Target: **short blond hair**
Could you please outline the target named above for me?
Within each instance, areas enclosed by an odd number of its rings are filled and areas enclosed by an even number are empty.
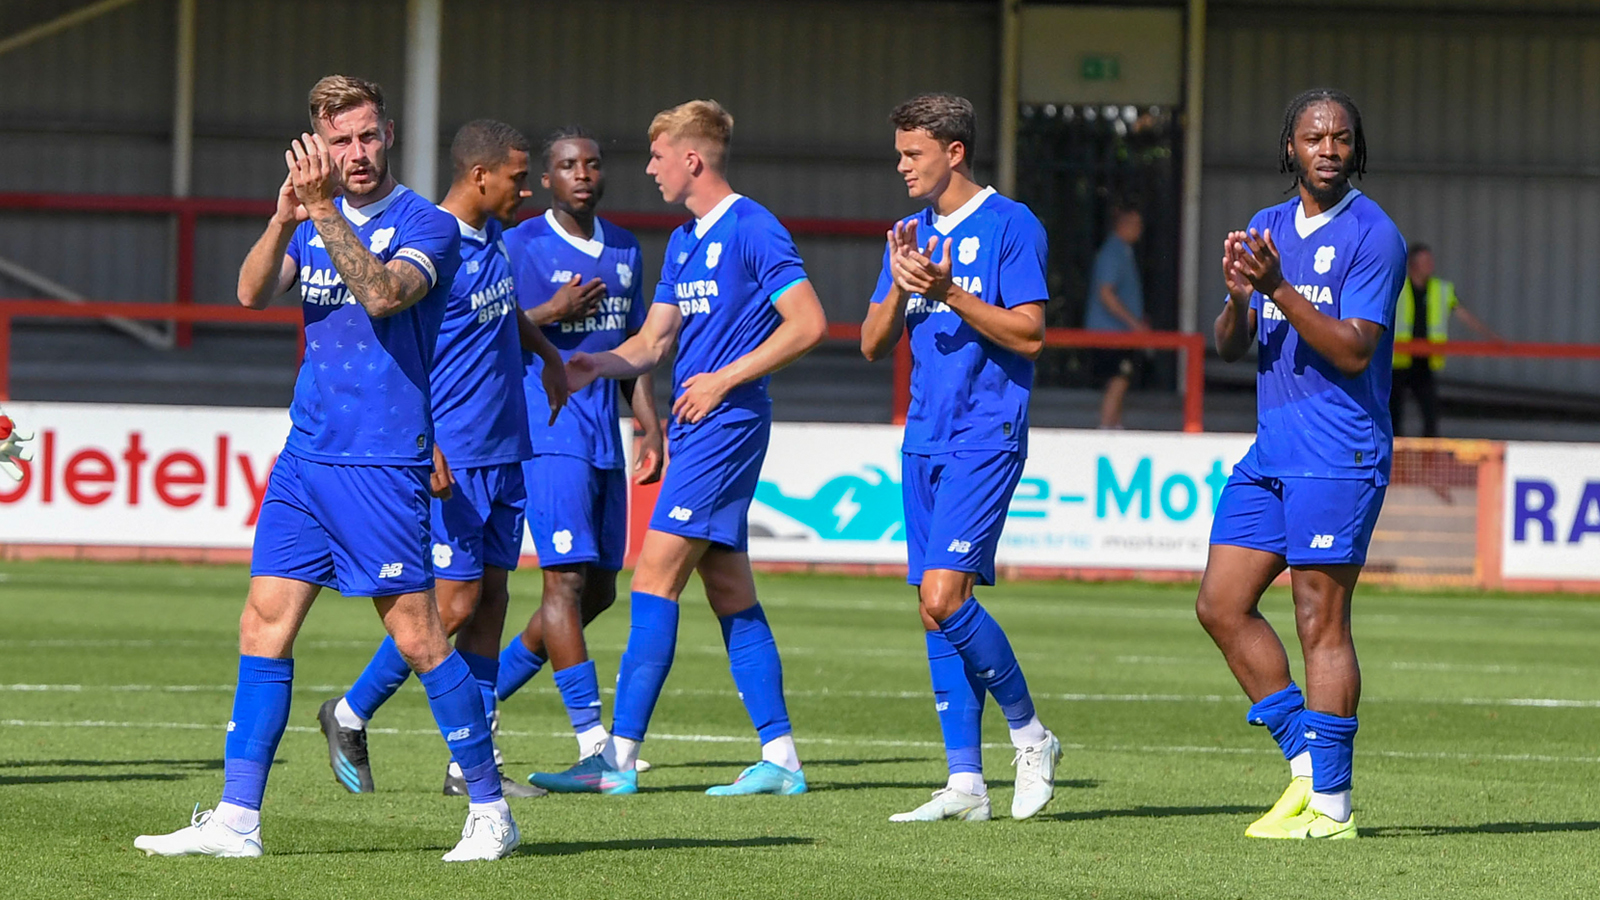
[[[383,90],[377,83],[357,77],[342,75],[330,75],[322,78],[313,86],[308,96],[308,110],[311,123],[315,126],[318,122],[331,119],[339,114],[366,104],[373,104],[380,119],[387,120]]]
[[[715,100],[692,100],[658,113],[651,122],[647,137],[652,143],[664,133],[675,141],[689,139],[700,141],[708,145],[705,155],[707,163],[720,172],[723,168],[727,155],[734,123],[734,117]]]

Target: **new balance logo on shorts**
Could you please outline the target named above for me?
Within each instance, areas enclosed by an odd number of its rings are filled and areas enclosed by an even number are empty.
[[[471,731],[470,726],[466,726],[449,732],[446,736],[446,741],[456,741],[463,740],[471,736]]]
[[[1313,535],[1310,545],[1310,549],[1328,549],[1333,546],[1334,536],[1330,534]]]
[[[966,553],[971,552],[971,541],[958,540],[952,540],[947,548],[947,552]]]
[[[692,517],[693,513],[690,509],[679,506],[675,506],[668,512],[668,518],[681,522],[686,522]]]
[[[397,578],[403,573],[403,563],[397,562],[382,565],[380,569],[377,578],[382,579]]]

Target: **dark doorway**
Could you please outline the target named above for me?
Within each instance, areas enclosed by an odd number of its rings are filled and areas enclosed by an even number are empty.
[[[1144,236],[1135,251],[1142,276],[1147,316],[1155,329],[1175,329],[1177,320],[1180,131],[1174,109],[1161,106],[1029,104],[1020,109],[1017,149],[1017,193],[1047,228],[1050,245],[1048,272],[1052,301],[1046,314],[1049,326],[1083,328],[1088,296],[1088,281],[1096,253],[1109,232],[1111,206],[1122,202],[1141,211],[1145,222]],[[1080,388],[1091,384],[1087,351],[1048,349],[1037,363],[1037,385]],[[1145,368],[1145,386],[1175,388],[1175,354],[1156,352]]]

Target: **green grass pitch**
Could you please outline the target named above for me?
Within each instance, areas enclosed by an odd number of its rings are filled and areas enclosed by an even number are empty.
[[[1241,830],[1286,784],[1287,768],[1264,731],[1244,725],[1245,701],[1193,616],[1191,586],[1006,584],[982,595],[1017,647],[1043,719],[1067,744],[1054,803],[1034,821],[891,826],[886,816],[919,804],[944,775],[920,632],[910,590],[895,580],[764,576],[759,585],[785,660],[790,709],[813,792],[804,797],[708,798],[701,793],[758,757],[756,742],[731,685],[716,625],[695,585],[687,596],[676,664],[643,754],[655,764],[636,797],[552,797],[515,803],[525,842],[518,856],[500,863],[450,867],[439,861],[464,820],[465,802],[438,795],[447,756],[414,680],[378,716],[371,739],[377,794],[353,797],[335,786],[313,717],[318,704],[355,677],[382,632],[368,602],[324,594],[299,638],[295,705],[266,796],[263,860],[147,859],[131,847],[135,835],[184,825],[193,803],[216,803],[246,572],[235,567],[0,562],[0,849],[0,896],[11,898],[133,897],[388,898],[734,897],[1435,898],[1590,898],[1600,893],[1600,603],[1594,598],[1494,598],[1364,590],[1354,619],[1365,676],[1355,802],[1362,840],[1321,844],[1248,841]],[[511,775],[570,764],[577,752],[548,673],[504,705],[502,745]],[[990,705],[986,760],[997,816],[1009,809],[1011,768],[1002,719]],[[604,683],[613,676],[627,630],[626,600],[589,630]],[[511,621],[522,622],[537,604],[534,573],[515,575]],[[1287,596],[1275,591],[1265,608],[1294,648]]]

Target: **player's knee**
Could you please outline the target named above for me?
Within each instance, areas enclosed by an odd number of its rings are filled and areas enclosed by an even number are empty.
[[[543,570],[543,591],[541,600],[542,606],[558,608],[564,610],[576,610],[580,605],[586,586],[584,567],[580,565],[547,568]]]
[[[441,623],[446,634],[454,634],[469,622],[479,606],[480,596],[476,590],[466,590],[464,584],[460,590],[439,590],[438,595],[438,604]]]
[[[614,606],[617,594],[614,574],[608,578],[601,574],[597,574],[586,582],[583,594],[583,611],[586,623]]]
[[[936,623],[941,623],[958,611],[968,597],[960,590],[925,584],[919,588],[919,602],[922,614]]]

